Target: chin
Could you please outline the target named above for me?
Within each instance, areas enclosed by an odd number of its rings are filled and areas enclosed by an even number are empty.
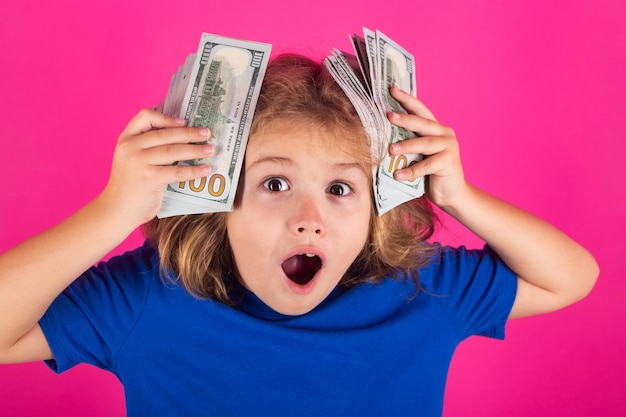
[[[316,303],[295,303],[292,305],[270,306],[273,310],[279,313],[285,315],[294,316],[298,316],[306,314],[310,312],[316,308],[320,303],[320,302]]]

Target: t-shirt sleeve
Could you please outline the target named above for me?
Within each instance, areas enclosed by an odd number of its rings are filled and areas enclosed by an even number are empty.
[[[461,340],[473,335],[480,335],[500,339],[504,338],[505,326],[516,296],[517,288],[517,277],[488,245],[481,250],[469,250],[464,247],[456,248],[442,248],[439,260],[435,262],[433,278],[426,290],[439,300]]]
[[[145,246],[90,268],[56,298],[39,322],[55,359],[46,362],[48,366],[56,372],[60,373],[80,363],[87,363],[110,371],[114,371],[116,355],[140,315],[148,295],[151,282],[158,270],[155,251]]]

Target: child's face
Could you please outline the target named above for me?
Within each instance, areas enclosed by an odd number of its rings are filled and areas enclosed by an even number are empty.
[[[336,139],[316,130],[282,126],[277,129],[276,123],[261,136],[251,137],[246,151],[244,176],[235,208],[227,217],[228,236],[242,284],[274,310],[283,314],[296,315],[307,313],[323,301],[335,287],[366,243],[372,206],[369,176],[354,157],[338,149],[333,143]]]

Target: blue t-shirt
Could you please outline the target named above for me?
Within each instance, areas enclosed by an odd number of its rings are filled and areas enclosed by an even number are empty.
[[[381,284],[363,284],[350,289],[338,288],[314,310],[302,316],[285,316],[273,311],[250,292],[245,292],[237,307],[230,307],[215,301],[194,298],[180,287],[163,281],[158,271],[158,254],[154,249],[144,246],[89,270],[56,299],[40,322],[55,358],[49,365],[59,373],[81,362],[112,371],[124,385],[128,416],[407,416],[441,416],[448,367],[455,347],[471,334],[503,338],[505,324],[514,300],[517,286],[516,277],[489,248],[478,250],[443,248],[432,264],[420,271],[421,290],[414,297],[414,284],[409,280],[387,278]]]

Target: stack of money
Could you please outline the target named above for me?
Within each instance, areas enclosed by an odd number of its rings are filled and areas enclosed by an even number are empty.
[[[390,123],[386,116],[387,112],[407,113],[402,107],[390,94],[390,88],[394,85],[416,97],[415,64],[413,55],[379,31],[374,32],[364,27],[364,36],[354,35],[350,36],[356,55],[351,54],[335,49],[325,60],[325,65],[349,98],[354,106],[369,137],[371,151],[374,159],[381,162],[373,170],[373,184],[377,210],[380,215],[401,204],[424,194],[424,178],[420,177],[410,181],[399,181],[393,178],[393,172],[406,167],[422,159],[422,155],[417,154],[397,155],[390,155],[388,151],[390,144],[415,136],[415,134]]]
[[[233,206],[252,120],[271,51],[271,45],[262,43],[229,38],[204,33],[201,38],[197,53],[188,56],[185,62],[172,77],[165,101],[159,109],[167,115],[184,118],[188,127],[208,127],[211,131],[210,143],[215,146],[216,152],[211,158],[196,160],[181,161],[176,163],[189,165],[208,164],[213,168],[209,176],[189,181],[169,184],[164,192],[163,202],[157,217],[163,218],[176,215],[231,211]]]

